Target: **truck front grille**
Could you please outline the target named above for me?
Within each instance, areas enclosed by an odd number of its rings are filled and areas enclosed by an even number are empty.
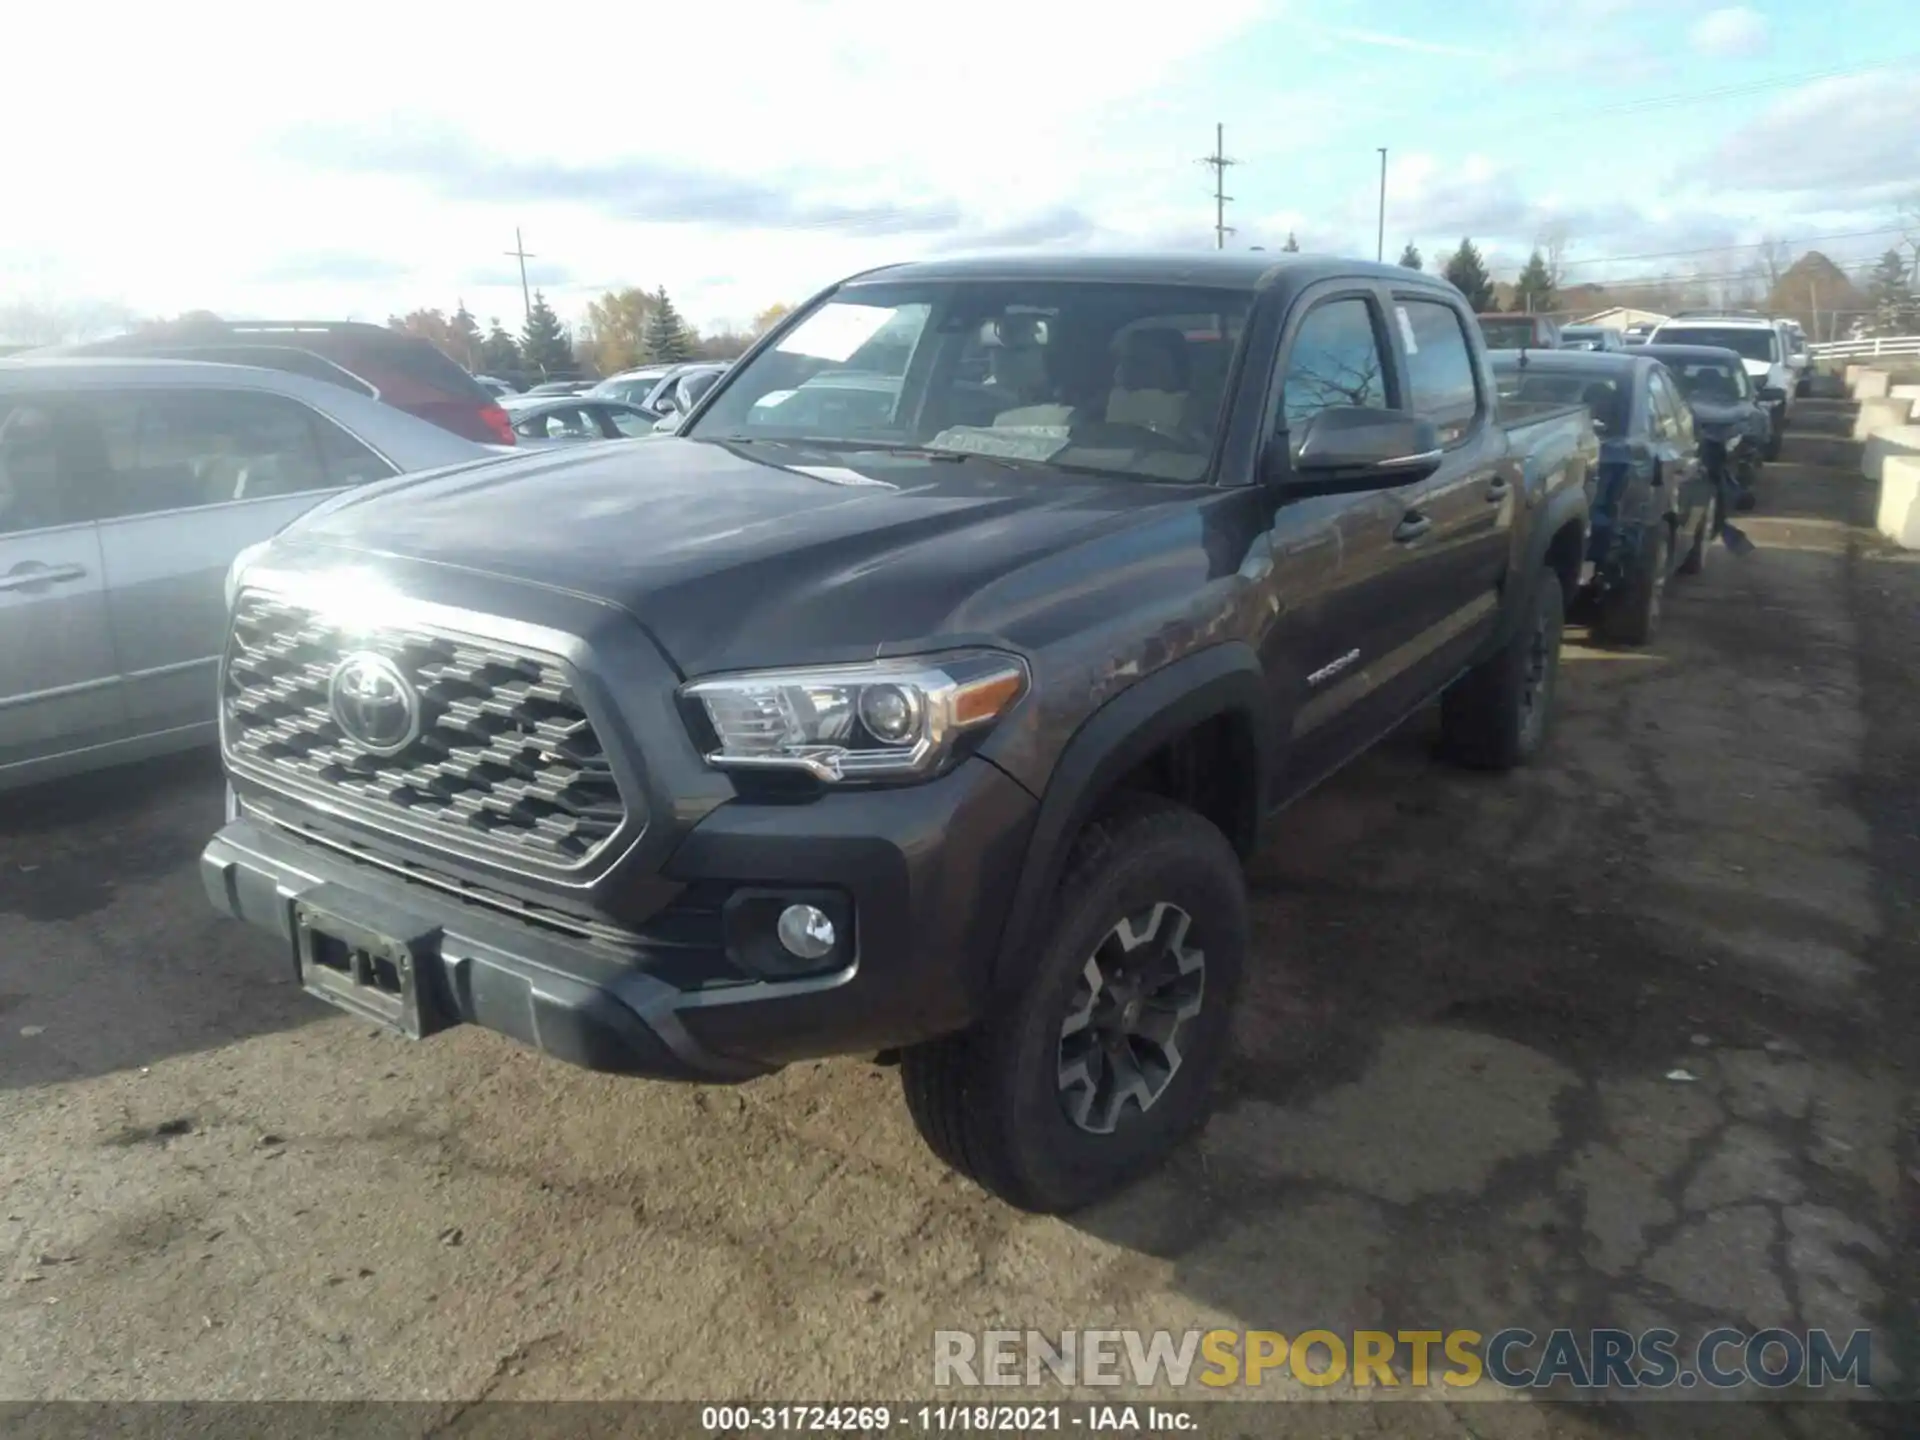
[[[251,591],[238,599],[222,678],[223,738],[229,757],[318,798],[341,801],[374,821],[403,820],[433,840],[546,867],[575,868],[589,861],[627,823],[628,810],[597,733],[558,660],[514,651],[482,640],[399,625],[345,633],[310,608]],[[349,656],[370,654],[386,657],[417,698],[418,732],[393,754],[376,753],[342,729],[331,692],[336,671]]]

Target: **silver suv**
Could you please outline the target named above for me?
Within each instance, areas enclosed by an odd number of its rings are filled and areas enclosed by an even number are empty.
[[[412,415],[325,382],[270,369],[165,360],[0,359],[0,788],[214,741],[215,671],[227,624],[223,585],[231,561],[330,494],[399,473],[487,458],[496,452]]]

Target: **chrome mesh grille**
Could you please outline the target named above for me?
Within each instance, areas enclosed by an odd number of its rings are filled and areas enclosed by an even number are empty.
[[[437,837],[551,866],[573,867],[587,861],[625,824],[628,810],[593,725],[556,661],[511,652],[472,638],[455,638],[397,625],[346,635],[308,607],[248,592],[237,601],[222,683],[224,738],[229,755],[310,791],[351,799],[374,818],[402,817]],[[336,664],[356,650],[384,654],[410,682],[420,698],[420,734],[396,755],[376,755],[344,734],[330,709],[329,686]]]

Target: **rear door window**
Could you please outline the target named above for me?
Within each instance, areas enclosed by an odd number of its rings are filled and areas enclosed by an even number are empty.
[[[93,477],[88,500],[96,518],[104,520],[330,489],[345,482],[334,477],[354,469],[341,435],[333,444],[342,469],[332,472],[321,443],[319,417],[299,403],[283,397],[241,390],[181,390],[89,395],[77,402],[87,412],[98,442],[92,464],[84,467]]]
[[[1407,298],[1395,300],[1395,309],[1407,371],[1407,408],[1435,424],[1443,445],[1451,447],[1466,438],[1480,414],[1481,403],[1471,348],[1458,312],[1443,302]]]

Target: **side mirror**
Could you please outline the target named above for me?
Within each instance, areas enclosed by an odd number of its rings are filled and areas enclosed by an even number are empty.
[[[1786,398],[1786,392],[1784,388],[1776,386],[1764,386],[1758,392],[1758,398],[1762,404],[1778,404],[1784,402]]]
[[[1438,469],[1444,451],[1433,423],[1405,412],[1365,407],[1332,407],[1312,417],[1304,426],[1290,463],[1269,463],[1268,483],[1278,483],[1289,494],[1322,495],[1366,492],[1424,478]]]
[[[691,411],[715,385],[720,377],[715,373],[708,372],[694,375],[683,381],[678,388],[684,411]]]
[[[663,415],[654,422],[652,429],[654,434],[672,434],[677,432],[679,417],[671,414]]]
[[[658,412],[663,418],[674,415],[679,411],[680,405],[674,393],[670,392],[661,397],[655,406]]]

